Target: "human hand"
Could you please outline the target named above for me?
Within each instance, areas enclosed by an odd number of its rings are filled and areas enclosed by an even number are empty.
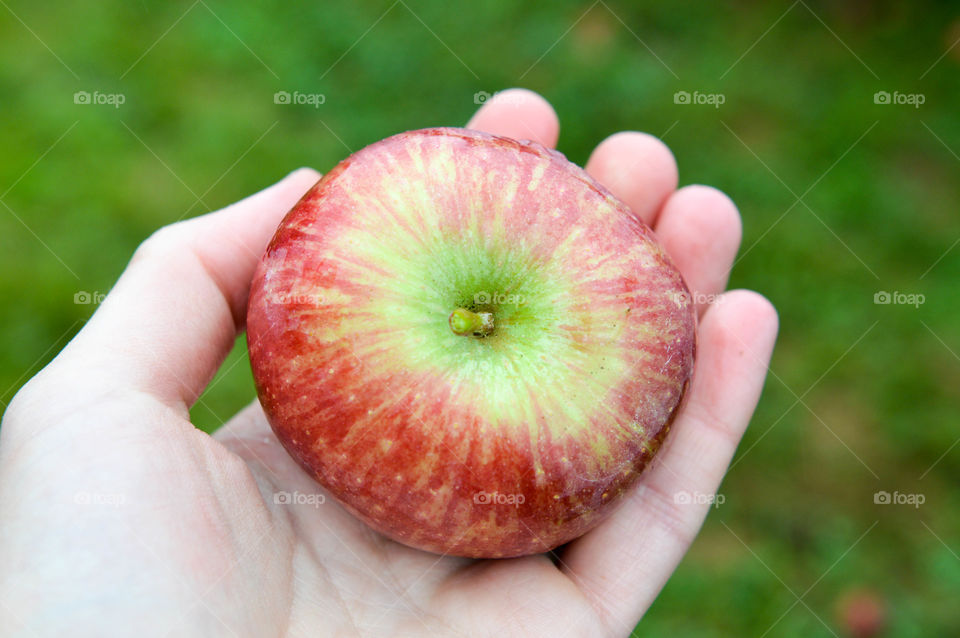
[[[659,140],[639,133],[619,133],[597,146],[586,169],[654,229],[699,303],[700,318],[695,378],[665,445],[622,506],[595,530],[548,555],[489,561],[437,556],[408,548],[376,534],[331,500],[322,505],[276,503],[277,492],[322,492],[277,443],[256,400],[210,437],[190,424],[188,410],[215,373],[243,326],[246,298],[254,267],[282,216],[320,176],[303,168],[270,188],[221,211],[166,227],[144,242],[99,310],[57,358],[20,391],[4,416],[0,444],[0,634],[93,636],[482,635],[627,636],[657,595],[698,531],[710,504],[677,502],[676,494],[713,494],[757,403],[777,329],[776,313],[765,299],[746,290],[721,294],[740,240],[740,219],[732,202],[716,190],[696,185],[678,190],[673,156]],[[554,146],[559,132],[555,114],[546,102],[530,93],[510,91],[491,99],[473,118],[468,127]]]

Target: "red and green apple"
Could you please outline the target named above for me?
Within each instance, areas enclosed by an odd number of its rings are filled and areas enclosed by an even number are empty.
[[[321,179],[285,217],[262,258],[252,284],[247,317],[248,347],[260,402],[277,437],[294,459],[356,517],[398,542],[432,552],[472,557],[509,557],[550,550],[589,531],[616,507],[657,452],[681,403],[693,371],[696,319],[694,305],[679,272],[658,244],[651,229],[580,168],[543,146],[463,129],[437,128],[398,134],[354,153]]]

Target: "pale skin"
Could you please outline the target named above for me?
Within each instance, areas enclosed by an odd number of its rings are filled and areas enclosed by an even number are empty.
[[[710,505],[706,502],[678,503],[675,494],[715,493],[759,398],[777,331],[777,315],[769,302],[753,291],[723,291],[741,238],[741,219],[730,198],[706,186],[678,187],[677,167],[670,151],[656,137],[626,131],[607,138],[594,151],[585,168],[653,228],[697,298],[700,315],[695,380],[663,450],[619,510],[592,532],[548,555],[487,562],[443,557],[407,548],[374,533],[329,498],[322,505],[274,503],[275,491],[318,494],[319,488],[282,449],[255,401],[210,437],[190,424],[188,409],[209,382],[241,330],[252,272],[281,217],[320,176],[311,169],[300,169],[273,186],[223,210],[163,228],[143,243],[96,314],[68,346],[18,393],[4,415],[0,437],[0,635],[35,636],[626,636],[644,615],[695,538]],[[560,128],[550,104],[531,92],[514,90],[501,93],[478,110],[468,127],[555,146]]]

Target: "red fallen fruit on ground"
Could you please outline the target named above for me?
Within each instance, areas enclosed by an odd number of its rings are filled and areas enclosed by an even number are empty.
[[[695,309],[683,280],[648,228],[580,168],[543,146],[461,129],[443,128],[403,133],[374,144],[350,156],[319,181],[282,221],[256,272],[249,300],[247,326],[250,357],[261,404],[279,440],[304,469],[362,521],[398,542],[432,552],[473,557],[508,557],[546,551],[586,533],[612,511],[660,447],[691,378],[695,345]]]
[[[842,627],[845,634],[854,638],[874,638],[881,635],[886,626],[886,608],[883,598],[875,591],[863,589],[855,589],[846,592],[840,599],[837,605],[837,613]]]

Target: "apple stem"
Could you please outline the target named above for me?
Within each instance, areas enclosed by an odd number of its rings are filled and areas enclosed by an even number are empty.
[[[454,334],[464,336],[485,337],[492,333],[494,328],[493,314],[488,312],[482,312],[476,313],[463,308],[458,308],[449,315],[449,325]]]

